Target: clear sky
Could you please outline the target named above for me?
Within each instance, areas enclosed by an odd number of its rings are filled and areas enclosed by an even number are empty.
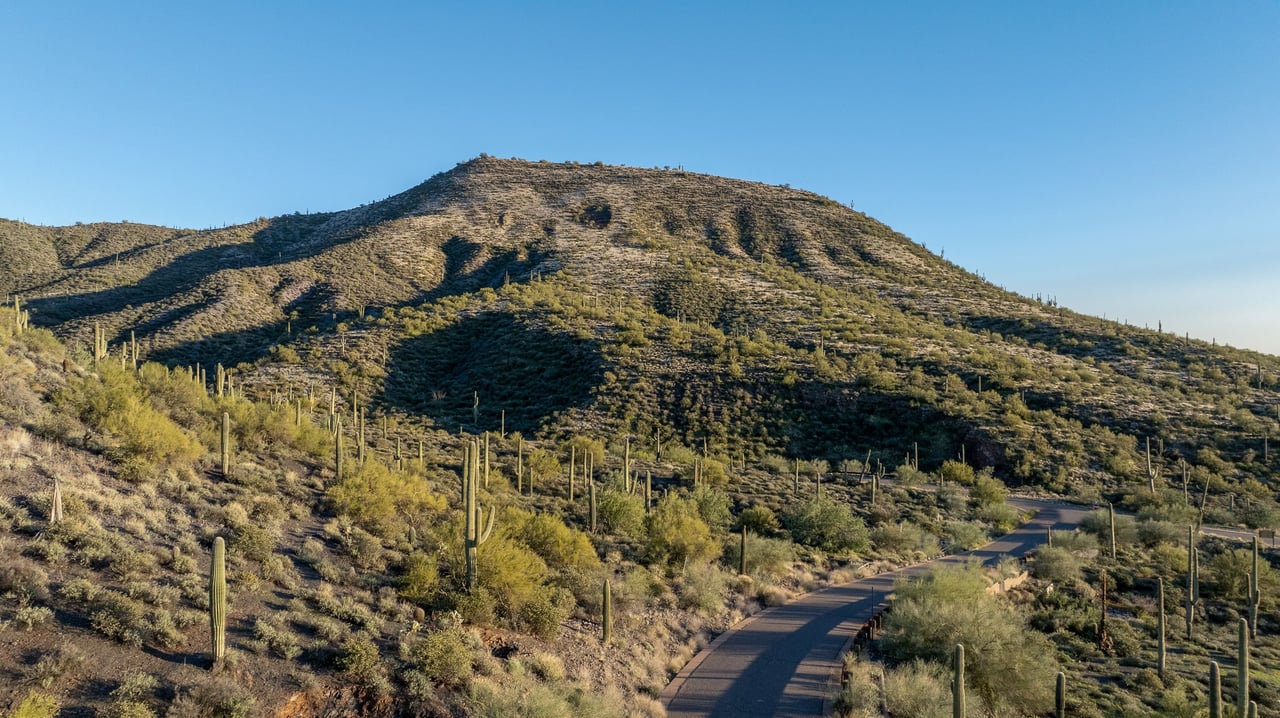
[[[1280,354],[1280,3],[1275,0],[919,2],[401,2],[81,2],[10,0],[0,7],[0,216],[42,224],[124,220],[201,228],[296,211],[338,210],[386,197],[477,154],[684,168],[814,190],[863,210],[997,284],[1027,294],[1053,296],[1072,309]]]

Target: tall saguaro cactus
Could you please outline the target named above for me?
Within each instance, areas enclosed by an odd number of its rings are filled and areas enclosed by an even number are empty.
[[[609,580],[606,578],[603,584],[602,593],[602,642],[606,644],[610,641],[612,633],[612,607],[611,588]]]
[[[1055,697],[1055,718],[1065,718],[1066,714],[1066,677],[1064,672],[1059,671],[1056,678]]]
[[[1252,543],[1252,565],[1249,580],[1249,594],[1248,598],[1249,604],[1248,612],[1251,638],[1257,638],[1258,613],[1261,601],[1259,574],[1259,542],[1258,537],[1254,535]]]
[[[595,534],[597,527],[597,509],[596,490],[594,480],[589,477],[588,480],[589,508],[589,513],[590,531]]]
[[[1194,541],[1194,527],[1189,526],[1187,544],[1188,557],[1186,587],[1185,612],[1186,635],[1189,641],[1192,636],[1196,606],[1199,599],[1198,554]]]
[[[230,438],[230,423],[229,412],[223,411],[221,419],[221,450],[220,465],[222,478],[228,478],[230,474],[231,455]]]
[[[952,698],[953,718],[965,718],[966,709],[964,648],[962,644],[956,644],[953,650],[952,665],[953,669],[952,686]]]
[[[1166,620],[1164,604],[1165,592],[1162,578],[1158,578],[1157,595],[1158,627],[1157,625],[1158,641],[1157,670],[1159,677],[1163,680],[1166,674]]]
[[[1213,660],[1210,664],[1209,693],[1209,712],[1210,718],[1222,718],[1221,681],[1219,664]]]
[[[1110,556],[1114,561],[1117,556],[1116,531],[1115,524],[1115,514],[1113,504],[1108,503],[1109,521],[1110,547]]]
[[[464,524],[464,548],[465,552],[468,590],[473,590],[477,584],[477,564],[476,555],[477,549],[489,539],[493,531],[495,509],[491,506],[488,520],[484,522],[477,496],[477,485],[481,479],[480,470],[480,442],[473,439],[464,447],[463,472],[463,486],[465,519]]]
[[[214,538],[210,573],[209,594],[209,610],[213,664],[217,668],[225,658],[226,648],[225,639],[226,617],[226,583],[225,560],[225,542],[221,536]]]
[[[339,482],[342,478],[343,462],[343,439],[341,421],[341,416],[335,414],[330,418],[334,421],[335,451],[335,480]]]
[[[1249,623],[1243,618],[1239,618],[1238,624],[1237,673],[1237,714],[1241,715],[1247,712],[1250,694],[1249,687],[1250,676],[1249,663]]]

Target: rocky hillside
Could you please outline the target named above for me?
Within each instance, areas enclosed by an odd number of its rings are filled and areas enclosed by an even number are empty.
[[[1272,466],[1264,437],[1278,433],[1280,359],[1093,318],[1000,290],[862,214],[805,191],[668,170],[529,162],[481,157],[385,200],[340,213],[287,216],[219,230],[183,231],[128,224],[49,228],[0,223],[0,287],[25,297],[33,319],[77,346],[88,346],[94,322],[104,326],[113,345],[136,333],[142,356],[170,364],[236,365],[248,385],[326,391],[333,386],[371,398],[381,412],[428,426],[498,429],[504,412],[511,428],[549,435],[580,429],[652,438],[668,428],[671,440],[736,457],[786,456],[876,460],[893,467],[910,450],[926,468],[958,456],[1010,478],[1065,491],[1160,479],[1180,489],[1185,467],[1189,481],[1267,479]]]

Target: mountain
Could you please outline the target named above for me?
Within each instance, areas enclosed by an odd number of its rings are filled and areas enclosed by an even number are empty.
[[[1156,578],[1178,596],[1191,522],[1268,528],[1280,524],[1269,437],[1276,435],[1280,359],[1090,317],[999,289],[866,216],[806,191],[665,170],[477,158],[385,200],[341,213],[286,216],[223,229],[191,231],[124,223],[52,228],[0,221],[0,285],[13,296],[0,310],[0,703],[5,715],[203,716],[494,715],[659,716],[661,689],[701,645],[743,616],[829,583],[978,546],[1019,523],[1004,484],[1022,484],[1088,502],[1114,501],[1137,517],[1091,513],[1081,534],[1058,532],[1009,602],[987,606],[1047,671],[1059,660],[1073,684],[1072,710],[1178,712],[1196,703],[1203,657],[1230,651],[1252,571],[1261,585],[1258,661],[1275,654],[1273,549],[1256,559],[1221,540],[1200,539],[1207,575],[1194,648],[1173,651],[1165,679],[1146,665]],[[946,702],[946,649],[930,665],[854,671]],[[1004,670],[1001,692],[979,692],[996,714],[1017,700],[1047,708],[1048,688]],[[217,539],[225,546],[225,604],[210,589]],[[226,657],[212,657],[214,604],[224,605]],[[1256,694],[1264,711],[1280,706],[1280,695],[1260,670]],[[1114,609],[1101,632],[1094,612],[1102,585]],[[879,693],[853,681],[844,693],[871,696],[867,714],[880,714]],[[956,579],[983,597],[991,576]],[[612,637],[602,640],[608,582]],[[469,502],[460,474],[482,481]],[[893,471],[894,485],[865,479]]]
[[[95,322],[118,344],[135,332],[142,356],[173,365],[236,366],[248,386],[359,392],[401,419],[444,428],[498,429],[504,412],[508,428],[547,436],[578,430],[671,439],[731,456],[775,454],[899,463],[909,451],[927,468],[959,456],[1014,480],[1067,492],[1148,479],[1145,443],[1151,439],[1154,469],[1181,482],[1183,460],[1197,483],[1212,475],[1233,482],[1268,476],[1272,466],[1262,437],[1277,434],[1280,359],[1090,317],[1001,290],[869,217],[823,197],[800,190],[670,170],[522,161],[480,157],[385,200],[342,212],[285,216],[222,229],[186,231],[124,223],[46,228],[11,222],[0,223],[1,287],[24,298],[35,322],[86,348]]]

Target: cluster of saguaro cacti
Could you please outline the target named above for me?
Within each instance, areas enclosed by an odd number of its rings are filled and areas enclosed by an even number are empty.
[[[95,363],[99,362],[107,357],[107,342],[105,334],[101,326],[100,322],[94,322],[93,356]]]
[[[13,298],[14,324],[14,328],[15,334],[20,334],[29,327],[30,316],[28,311],[22,309],[19,297],[15,295]]]
[[[221,536],[214,538],[210,573],[209,594],[209,610],[211,634],[212,655],[215,668],[224,659],[226,650],[225,637],[227,607],[226,602],[225,543]]]
[[[489,539],[493,531],[495,512],[494,507],[490,507],[488,521],[484,520],[477,497],[477,485],[481,479],[480,472],[480,441],[473,439],[464,446],[462,481],[464,520],[464,548],[466,564],[468,590],[474,589],[477,584],[477,564],[476,555],[477,549]]]
[[[956,644],[953,650],[952,666],[953,670],[952,685],[952,698],[953,718],[964,718],[966,709],[965,680],[965,670],[964,647],[960,644]]]

